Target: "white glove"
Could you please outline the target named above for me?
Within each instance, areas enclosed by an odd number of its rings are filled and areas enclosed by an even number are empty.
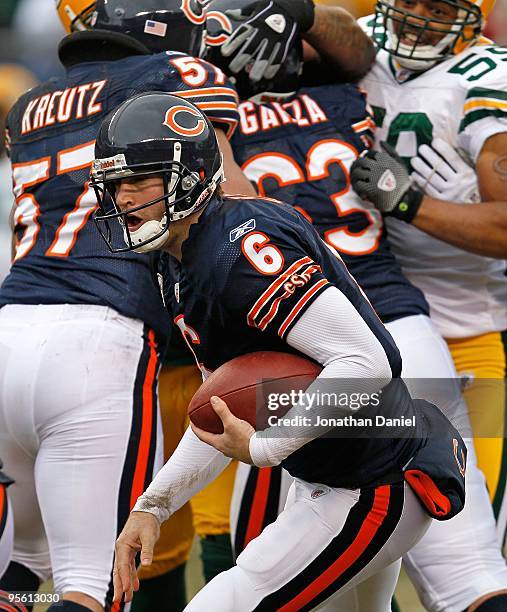
[[[413,171],[410,178],[417,185],[429,196],[440,200],[467,203],[479,203],[481,199],[476,172],[458,153],[454,148],[442,139],[437,138],[432,141],[431,147],[425,144],[420,146],[418,150],[418,156],[411,159]]]

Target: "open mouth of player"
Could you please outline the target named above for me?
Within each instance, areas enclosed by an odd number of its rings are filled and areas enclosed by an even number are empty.
[[[129,214],[126,216],[127,226],[130,231],[135,231],[139,229],[143,224],[144,220],[137,216],[132,214]]]

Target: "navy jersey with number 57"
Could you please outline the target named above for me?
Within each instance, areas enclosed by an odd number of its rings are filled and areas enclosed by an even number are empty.
[[[405,278],[389,248],[381,215],[371,204],[362,201],[351,188],[349,174],[350,165],[366,147],[374,125],[368,113],[364,94],[355,85],[341,84],[301,88],[295,95],[280,102],[268,101],[260,103],[249,100],[240,104],[240,123],[231,142],[235,157],[247,176],[256,183],[261,194],[289,202],[313,224],[323,239],[340,253],[350,271],[361,286],[384,323],[406,316],[428,313],[428,307],[422,293]]]
[[[220,127],[231,133],[237,122],[237,97],[223,73],[205,62],[181,53],[166,52],[154,55],[138,55],[115,61],[88,61],[71,66],[64,77],[50,80],[24,95],[9,114],[7,124],[7,140],[12,164],[13,186],[16,203],[14,214],[16,249],[13,265],[0,290],[0,306],[7,304],[89,304],[109,306],[126,316],[140,319],[157,330],[167,332],[167,321],[151,273],[149,256],[132,253],[110,254],[91,219],[96,203],[95,195],[88,183],[90,166],[94,156],[94,140],[105,115],[131,96],[146,91],[174,92],[194,102]]]

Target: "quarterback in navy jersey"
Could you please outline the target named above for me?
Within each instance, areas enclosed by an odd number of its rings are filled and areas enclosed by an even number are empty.
[[[60,44],[60,57],[67,71],[63,77],[50,80],[22,96],[7,117],[7,140],[12,164],[15,205],[13,211],[15,241],[13,266],[0,291],[0,432],[3,455],[16,482],[10,489],[16,533],[12,562],[0,583],[0,590],[33,591],[50,576],[62,598],[98,612],[111,604],[112,588],[111,574],[115,539],[138,495],[144,490],[161,458],[157,391],[158,353],[172,325],[160,302],[158,288],[151,275],[150,256],[140,248],[114,257],[101,239],[91,217],[98,203],[88,181],[95,139],[101,121],[117,105],[135,93],[152,90],[173,91],[194,101],[220,129],[219,137],[228,169],[227,139],[237,123],[237,95],[221,71],[188,53],[198,53],[203,35],[202,2],[187,2],[182,12],[180,0],[149,0],[125,2],[98,0],[92,30],[72,33]],[[165,121],[185,132],[178,107]]]
[[[205,208],[182,246],[181,260],[164,253],[160,262],[160,278],[164,291],[165,304],[194,354],[197,362],[205,375],[237,356],[256,351],[294,351],[286,341],[293,327],[315,300],[330,287],[336,287],[353,305],[383,348],[393,377],[398,377],[401,371],[401,358],[394,343],[341,261],[318,237],[308,224],[289,205],[263,200],[225,197],[213,199]],[[414,451],[413,440],[400,439],[393,441],[385,439],[362,443],[359,448],[348,440],[318,440],[308,444],[281,463],[291,473],[303,479],[335,486],[357,487],[374,483],[388,472],[393,456],[397,456],[398,468],[407,462]],[[414,413],[408,394],[396,396],[400,412],[410,419]],[[391,393],[387,405],[394,401]],[[364,458],[357,460],[364,451]]]
[[[395,344],[337,254],[326,246],[307,222],[288,205],[260,199],[221,197],[221,156],[210,122],[187,101],[187,136],[164,120],[181,101],[167,93],[142,94],[124,103],[100,126],[92,175],[99,202],[96,220],[111,251],[140,246],[165,251],[160,269],[165,303],[204,373],[239,355],[262,349],[299,352],[320,362],[325,368],[307,392],[314,390],[325,378],[368,379],[373,389],[387,391],[390,380],[400,375],[401,359]],[[321,438],[322,432],[296,437],[289,427],[282,438],[258,437],[251,425],[234,417],[218,397],[213,404],[224,423],[225,433],[217,436],[189,427],[177,449],[138,502],[117,542],[114,573],[115,601],[130,601],[137,586],[135,552],[141,549],[141,563],[150,564],[161,522],[223,470],[231,457],[262,466],[282,463],[296,479],[295,502],[238,557],[236,567],[215,577],[189,604],[188,610],[308,609],[350,588],[368,590],[367,578],[373,576],[383,584],[373,592],[371,610],[386,610],[395,585],[400,558],[423,534],[429,525],[428,516],[445,520],[461,510],[464,502],[465,447],[459,435],[435,406],[413,402],[402,382],[384,406],[394,415],[415,417],[415,437],[350,439]],[[347,549],[362,539],[361,550],[353,559],[347,559]],[[123,242],[114,237],[113,226],[119,223],[123,231]],[[420,474],[433,486],[421,486]],[[135,241],[145,227],[143,242]],[[361,533],[374,529],[364,540]],[[438,428],[443,436],[431,436]],[[292,564],[278,562],[291,558]]]
[[[382,219],[369,203],[360,199],[351,188],[349,169],[359,154],[370,146],[375,126],[370,116],[364,93],[357,86],[339,82],[345,75],[327,65],[329,46],[322,57],[307,47],[302,71],[302,52],[296,36],[292,43],[287,38],[290,27],[276,31],[264,25],[281,14],[291,26],[290,13],[295,16],[309,3],[305,0],[294,0],[288,9],[284,2],[274,1],[270,8],[254,0],[213,0],[208,7],[206,56],[236,79],[243,101],[240,105],[240,123],[232,141],[235,157],[261,194],[289,201],[313,224],[323,239],[338,251],[396,342],[403,359],[402,373],[412,397],[423,398],[438,405],[457,425],[464,436],[471,438],[466,407],[449,350],[430,318],[428,306],[422,292],[409,282],[390,251]],[[428,532],[404,559],[409,575],[425,603],[430,587],[433,601],[452,602],[452,608],[460,611],[471,603],[507,588],[507,571],[496,540],[494,518],[488,507],[489,497],[482,472],[478,469],[472,440],[467,439],[469,454],[467,480],[467,502],[464,512],[447,524],[434,523]],[[257,469],[239,465],[231,507],[231,525],[236,553],[240,552],[259,528],[273,521],[285,502],[288,484],[285,472],[275,469],[261,475]],[[286,48],[287,58],[273,77],[270,60],[280,48]],[[247,6],[250,45],[239,45],[246,26],[238,16]],[[463,560],[454,574],[456,555]],[[267,483],[269,495],[258,494]],[[479,527],[475,516],[484,517]],[[447,568],[444,580],[441,567]],[[494,604],[503,607],[500,598]]]

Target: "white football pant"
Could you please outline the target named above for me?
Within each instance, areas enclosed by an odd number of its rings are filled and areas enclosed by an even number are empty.
[[[0,308],[0,454],[15,482],[9,489],[15,524],[13,560],[27,567],[43,581],[52,576],[56,593],[75,591],[90,595],[102,604],[111,598],[111,576],[115,540],[136,500],[152,479],[153,471],[161,466],[161,440],[156,389],[158,363],[154,335],[140,321],[127,318],[106,307],[79,305],[13,305]]]
[[[432,521],[408,485],[404,483],[352,490],[328,487],[295,479],[295,495],[289,495],[287,506],[273,523],[267,526],[258,537],[251,541],[237,559],[235,567],[218,575],[196,595],[186,608],[187,612],[245,612],[253,610],[290,612],[315,609],[328,603],[330,609],[335,609],[335,599],[352,590],[366,603],[365,612],[390,612],[391,600],[398,576],[402,556],[422,537]]]

